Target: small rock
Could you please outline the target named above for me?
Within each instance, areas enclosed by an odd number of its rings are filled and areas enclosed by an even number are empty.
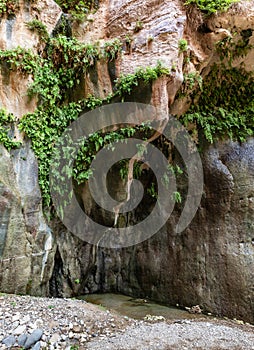
[[[49,328],[52,329],[59,326],[59,323],[58,322],[53,320],[54,321],[50,321],[49,324]]]
[[[83,336],[82,336],[80,340],[82,343],[86,342],[87,340],[87,338]]]
[[[82,330],[81,326],[77,325],[74,325],[73,327],[73,331],[77,333],[80,333]]]
[[[46,335],[46,333],[45,331],[41,338],[42,341],[47,342],[48,338]]]
[[[41,339],[43,332],[41,329],[37,329],[33,331],[31,335],[28,336],[24,346],[25,349],[27,349],[32,346]]]
[[[9,336],[2,340],[2,343],[8,347],[10,347],[14,345],[16,341],[16,338],[12,335],[10,336]]]
[[[27,334],[21,334],[18,338],[18,345],[19,345],[23,347],[24,346],[28,336]]]
[[[72,331],[70,332],[69,332],[68,336],[71,340],[74,336],[74,333]]]
[[[50,341],[50,343],[54,344],[55,343],[60,339],[60,335],[56,333],[55,333],[51,336]]]
[[[13,332],[14,335],[20,335],[26,331],[26,325],[21,325],[17,327]]]
[[[41,344],[39,340],[32,348],[32,350],[40,350],[41,346]]]
[[[12,322],[19,321],[20,319],[20,313],[16,313],[18,314],[13,315],[12,320]]]
[[[20,325],[19,321],[14,321],[11,326],[12,326],[13,331],[15,329]]]
[[[22,325],[30,322],[30,317],[31,316],[27,315],[25,316],[21,319],[20,320],[20,324]]]
[[[192,314],[201,314],[202,312],[202,311],[199,305],[194,305],[196,306],[192,306],[192,307],[188,309],[188,312]]]

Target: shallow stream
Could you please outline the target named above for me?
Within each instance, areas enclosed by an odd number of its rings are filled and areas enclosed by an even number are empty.
[[[105,294],[92,294],[79,297],[79,299],[82,299],[94,304],[99,305],[109,310],[113,310],[122,315],[130,317],[136,319],[143,319],[147,315],[158,316],[162,316],[169,320],[184,319],[194,319],[208,317],[204,315],[198,314],[191,314],[187,311],[174,307],[169,307],[161,305],[145,299],[136,299],[129,296],[119,294],[107,293]]]

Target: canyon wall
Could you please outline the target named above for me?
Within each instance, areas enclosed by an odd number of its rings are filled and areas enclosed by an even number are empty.
[[[9,152],[1,145],[0,154],[0,287],[1,292],[57,296],[73,296],[86,293],[111,291],[149,298],[171,305],[191,306],[198,304],[207,312],[254,322],[254,141],[252,137],[242,143],[225,140],[210,145],[205,141],[201,153],[204,175],[204,193],[196,215],[190,226],[181,233],[176,233],[175,227],[184,205],[179,203],[166,225],[150,239],[135,246],[121,249],[109,249],[93,246],[80,240],[67,230],[58,219],[50,219],[43,214],[40,189],[38,183],[38,165],[29,140],[16,130],[12,131],[23,143],[20,148]],[[125,0],[119,1],[109,0],[100,2],[100,8],[83,23],[72,23],[72,35],[84,42],[104,42],[117,37],[123,42],[123,54],[115,61],[106,63],[102,61],[97,62],[96,72],[91,71],[86,74],[83,85],[72,93],[80,98],[93,94],[102,99],[114,90],[113,80],[121,74],[134,73],[137,68],[156,65],[158,61],[171,70],[172,74],[158,79],[149,86],[138,86],[128,98],[129,101],[150,103],[164,112],[179,116],[190,108],[191,102],[188,96],[181,98],[177,95],[184,83],[184,74],[199,73],[205,81],[214,63],[220,64],[220,57],[215,48],[216,42],[228,38],[239,39],[239,33],[249,33],[248,40],[251,47],[254,40],[254,1],[243,1],[235,5],[226,13],[204,19],[196,7],[186,8],[180,0],[169,1],[163,0]],[[0,49],[5,50],[20,46],[35,51],[44,49],[37,34],[28,30],[24,23],[33,18],[37,18],[46,25],[51,36],[63,18],[62,10],[51,0],[42,0],[38,11],[28,2],[20,2],[20,9],[14,18],[3,17],[0,26],[1,38]],[[20,75],[1,64],[0,105],[19,118],[36,108],[37,99],[29,100],[26,95],[27,87],[31,81],[31,76]],[[95,208],[85,188],[81,186],[79,193],[84,206],[101,223],[112,219]],[[254,50],[250,47],[247,53],[233,60],[232,67],[240,67],[244,62],[246,71],[253,72]],[[179,51],[179,39],[187,39],[190,60],[186,62],[184,52]],[[134,216],[138,221],[149,210],[152,203],[148,200],[147,205],[135,212]],[[122,191],[119,179],[114,176],[111,185],[115,193]],[[186,180],[181,187],[187,188]]]

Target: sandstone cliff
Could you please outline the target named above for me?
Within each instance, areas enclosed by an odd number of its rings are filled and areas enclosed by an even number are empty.
[[[204,170],[204,192],[198,212],[190,226],[183,233],[177,234],[174,229],[183,205],[178,205],[167,224],[152,238],[138,245],[122,249],[109,249],[91,246],[73,235],[56,219],[49,220],[43,213],[42,200],[38,179],[38,164],[28,138],[14,126],[10,132],[23,142],[19,148],[9,151],[1,145],[0,178],[0,291],[15,293],[30,293],[36,295],[67,296],[99,291],[112,291],[150,298],[173,305],[189,306],[199,304],[206,310],[216,314],[239,318],[254,322],[254,153],[254,139],[250,136],[245,142],[231,141],[226,138],[211,145],[201,136],[203,166]],[[249,73],[254,71],[253,60],[254,1],[243,1],[232,6],[226,13],[205,17],[194,6],[186,7],[182,1],[144,0],[101,1],[98,10],[82,23],[68,22],[60,7],[50,0],[44,0],[37,4],[20,0],[19,8],[12,18],[4,15],[0,24],[0,50],[10,50],[19,46],[42,55],[45,45],[38,34],[29,30],[25,23],[35,18],[43,23],[51,37],[60,31],[63,25],[82,43],[94,42],[101,46],[118,37],[124,52],[111,61],[99,60],[78,77],[81,83],[73,88],[67,98],[75,101],[91,95],[103,99],[114,92],[115,86],[114,80],[122,74],[133,74],[139,67],[156,66],[159,60],[172,74],[163,75],[148,85],[139,85],[130,95],[126,96],[126,100],[152,104],[164,112],[180,117],[193,105],[200,93],[193,97],[191,91],[197,91],[200,80],[209,81],[214,64],[221,67],[230,60],[230,68]],[[33,79],[32,75],[12,69],[2,59],[0,81],[0,105],[21,120],[24,114],[35,111],[40,101],[40,96],[27,97],[27,88]],[[79,188],[80,199],[85,207],[99,221],[110,222],[111,217],[95,208],[84,186]],[[134,213],[132,219],[139,220],[152,204],[148,204]],[[116,193],[122,191],[116,179],[111,185]],[[228,83],[219,72],[218,78],[228,89]],[[188,182],[184,178],[181,185],[184,193]],[[188,129],[196,129],[195,121]],[[228,51],[236,53],[231,57],[227,56]],[[218,41],[222,46],[222,50],[218,51]],[[245,92],[239,84],[239,91]],[[197,132],[202,133],[202,126]],[[172,155],[177,158],[173,150]]]

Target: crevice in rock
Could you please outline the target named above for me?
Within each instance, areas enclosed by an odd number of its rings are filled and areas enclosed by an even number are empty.
[[[54,266],[53,271],[51,278],[49,282],[49,296],[52,297],[63,297],[63,283],[62,279],[63,275],[63,263],[58,247],[55,254],[54,262]]]
[[[52,32],[52,37],[55,37],[60,34],[64,35],[67,37],[71,38],[72,36],[72,30],[70,21],[67,14],[62,14],[60,18],[53,31]]]

